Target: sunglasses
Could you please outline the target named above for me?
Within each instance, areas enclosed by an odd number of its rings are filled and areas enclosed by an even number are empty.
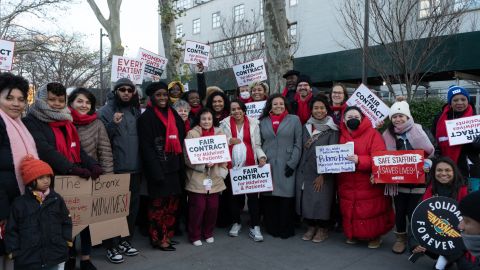
[[[129,87],[121,87],[117,89],[119,91],[123,93],[124,92],[128,91],[128,93],[134,93],[135,90]]]

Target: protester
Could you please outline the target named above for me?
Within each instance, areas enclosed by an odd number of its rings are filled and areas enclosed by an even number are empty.
[[[189,119],[194,119],[198,113],[202,108],[202,102],[205,98],[206,94],[206,87],[205,74],[203,73],[204,69],[203,63],[199,62],[197,65],[197,82],[198,90],[192,89],[183,93],[182,98],[184,100],[190,105],[190,110]]]
[[[183,121],[186,134],[192,127],[193,121],[194,119],[190,117],[191,108],[188,102],[187,102],[183,100],[180,100],[173,104],[172,107],[179,115]]]
[[[218,123],[227,117],[230,113],[230,102],[228,98],[223,92],[215,91],[215,92],[208,96],[207,100],[206,107],[213,111],[215,119],[216,119],[217,123]]]
[[[297,82],[299,75],[300,77],[300,72],[295,70],[288,70],[283,76],[283,77],[286,81],[286,85],[283,90],[282,94],[286,99],[292,111],[292,112],[296,112],[296,103],[295,98],[297,91]]]
[[[230,105],[231,115],[223,120],[220,124],[220,126],[226,135],[229,146],[232,159],[231,163],[231,167],[236,168],[257,165],[262,166],[266,164],[266,156],[261,147],[261,140],[258,120],[246,116],[246,107],[244,103],[240,101],[233,101]],[[259,193],[250,193],[246,195],[248,199],[248,209],[250,217],[249,235],[255,242],[263,241],[263,235],[261,234],[260,223]],[[243,209],[245,200],[245,195],[232,195],[231,201],[233,224],[229,232],[230,237],[237,237],[241,229],[241,220],[240,216]]]
[[[463,241],[469,253],[473,256],[473,263],[476,267],[480,267],[480,212],[478,211],[478,207],[480,204],[480,191],[476,191],[471,193],[465,197],[460,201],[459,208],[462,214],[463,218],[459,225],[459,229],[462,231],[462,235]]]
[[[204,104],[206,105],[208,101],[208,99],[212,94],[217,92],[224,93],[224,92],[220,87],[216,86],[210,86],[206,88],[206,95],[204,100],[203,101]]]
[[[310,78],[304,75],[298,78],[297,83],[297,93],[295,96],[296,108],[295,113],[299,118],[303,126],[311,116],[311,112],[309,104],[313,96],[312,91],[311,85],[312,85]]]
[[[326,96],[322,95],[318,95],[311,100],[309,107],[312,113],[310,118],[303,128],[303,136],[302,143],[303,147],[302,156],[296,175],[296,213],[301,216],[308,226],[307,232],[303,235],[302,240],[309,241],[316,243],[322,242],[328,238],[328,229],[334,193],[335,180],[333,174],[319,174],[317,168],[316,147],[319,146],[337,144],[339,139],[339,131],[330,114],[330,107]]]
[[[429,184],[421,199],[423,201],[433,197],[434,196],[439,196],[448,197],[456,200],[459,202],[468,194],[467,187],[464,183],[462,175],[459,170],[459,169],[451,159],[447,157],[441,157],[436,159],[432,166],[431,172],[429,175]],[[450,255],[446,256],[435,254],[429,251],[424,247],[420,245],[418,241],[414,237],[410,237],[410,249],[414,254],[419,253],[425,254],[434,259],[437,259],[434,269],[440,269],[438,270],[446,269],[448,264],[451,264],[457,261],[457,267],[463,265],[459,270],[468,269],[473,269],[470,267],[463,268],[463,266],[471,264],[465,253],[463,251]]]
[[[183,162],[182,149],[185,136],[185,130],[183,121],[176,111],[169,106],[169,93],[167,89],[167,85],[161,82],[153,82],[146,89],[146,94],[149,96],[151,104],[148,105],[146,111],[142,114],[138,120],[138,129],[139,139],[142,143],[140,145],[140,151],[144,170],[148,185],[148,193],[151,200],[148,213],[150,241],[153,247],[157,248],[163,251],[174,251],[173,242],[170,238],[173,236],[180,196],[182,192],[181,177],[182,171],[184,166]]]
[[[103,172],[97,161],[88,155],[82,148],[77,130],[73,123],[73,119],[70,111],[66,105],[66,89],[62,84],[53,82],[38,89],[37,96],[28,114],[24,119],[25,124],[35,139],[40,159],[46,162],[52,167],[55,174],[62,175],[73,175],[88,179],[97,179]],[[96,269],[90,261],[91,245],[90,233],[89,228],[85,228],[80,232],[81,248],[81,263],[82,269]],[[66,269],[74,269],[76,262],[76,252],[74,247],[70,249],[70,257],[65,266]]]
[[[126,173],[130,173],[130,203],[129,214],[127,218],[130,236],[122,239],[119,244],[115,247],[117,241],[103,241],[107,249],[107,259],[113,263],[120,263],[124,261],[123,257],[120,253],[130,256],[135,256],[139,254],[139,251],[131,245],[131,240],[134,234],[136,218],[139,210],[140,196],[140,183],[142,178],[139,151],[139,142],[137,130],[137,120],[140,115],[138,99],[138,94],[133,83],[129,79],[121,78],[115,84],[112,92],[106,105],[99,109],[98,114],[105,126],[111,143],[114,160],[114,172],[117,174]]]
[[[341,172],[338,178],[338,192],[342,217],[344,232],[347,238],[346,244],[356,244],[358,240],[368,240],[368,248],[379,248],[382,242],[381,236],[391,230],[394,224],[394,214],[390,197],[384,196],[384,185],[371,184],[371,165],[373,152],[385,150],[385,144],[379,132],[373,128],[369,119],[365,117],[358,107],[346,107],[344,114],[343,121],[340,127],[340,144],[354,142],[354,155],[348,156],[347,159],[355,163],[355,172]]]
[[[96,98],[90,91],[84,88],[76,88],[68,97],[68,104],[73,120],[73,122],[77,129],[79,135],[81,146],[87,154],[98,162],[102,168],[104,173],[113,173],[113,159],[110,141],[104,125],[98,117],[95,111]]]
[[[341,119],[343,115],[344,111],[347,106],[346,102],[348,99],[348,92],[346,88],[343,84],[339,83],[335,83],[337,84],[334,84],[330,93],[329,94],[329,98],[332,111],[331,115],[333,118],[334,122],[338,125],[341,123]]]
[[[285,97],[279,94],[274,94],[269,97],[260,120],[260,129],[262,140],[262,148],[266,155],[271,166],[273,181],[273,192],[269,193],[262,193],[262,201],[264,208],[264,222],[267,233],[275,237],[288,238],[294,235],[295,187],[295,170],[301,158],[302,146],[302,129],[300,121],[297,116],[288,114],[288,104]]]
[[[250,90],[253,103],[254,102],[263,101],[267,99],[269,94],[269,87],[265,82],[261,82],[257,81],[250,85]]]
[[[27,155],[21,162],[20,167],[23,182],[26,188],[24,194],[16,199],[12,205],[11,214],[7,223],[6,238],[6,245],[7,251],[14,260],[15,269],[64,269],[64,265],[68,258],[68,246],[72,246],[72,222],[67,208],[63,198],[52,189],[50,187],[53,170],[48,164],[35,158],[31,155]]]
[[[251,88],[247,85],[243,86],[241,86],[237,87],[236,91],[236,95],[237,99],[245,104],[253,101],[251,92]]]
[[[173,104],[179,100],[185,91],[185,86],[180,82],[182,81],[173,81],[168,84],[169,100],[170,104]]]
[[[38,158],[37,150],[34,139],[26,127],[21,120],[22,114],[27,104],[27,99],[29,86],[27,81],[23,78],[9,73],[0,73],[0,268],[7,270],[13,269],[13,262],[6,257],[3,237],[5,232],[5,225],[10,214],[11,206],[15,198],[23,194],[25,189],[22,177],[20,171],[20,164],[23,157],[28,154]]]
[[[213,163],[195,165],[191,164],[185,149],[184,152],[185,160],[187,167],[187,176],[186,189],[188,192],[188,237],[192,244],[196,246],[202,246],[201,237],[208,243],[214,243],[214,238],[213,233],[216,221],[219,201],[219,193],[225,189],[224,180],[228,173],[227,167],[227,163],[211,164]],[[220,128],[215,127],[216,118],[214,118],[213,113],[209,108],[205,108],[200,111],[197,121],[199,124],[188,132],[186,139],[217,135],[222,135],[223,133]]]

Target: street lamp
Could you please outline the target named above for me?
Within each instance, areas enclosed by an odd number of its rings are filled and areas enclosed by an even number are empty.
[[[108,37],[108,35],[107,34],[103,34],[103,30],[104,29],[100,28],[100,101],[102,104],[102,106],[104,101],[103,98],[104,87],[103,80],[103,37]]]
[[[369,26],[369,0],[365,0],[365,4],[364,25],[364,33],[363,42],[362,69],[362,83],[366,85],[367,85],[368,76],[367,75],[367,56],[368,50]]]

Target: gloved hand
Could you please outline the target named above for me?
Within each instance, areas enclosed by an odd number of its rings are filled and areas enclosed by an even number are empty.
[[[103,170],[99,165],[95,165],[90,168],[90,170],[92,179],[94,180],[98,179],[101,174],[103,174]]]
[[[73,167],[70,171],[70,173],[68,174],[78,176],[82,178],[89,179],[91,176],[91,172],[87,169],[77,167]]]
[[[292,176],[294,172],[294,169],[290,168],[287,164],[285,167],[285,176],[288,177]]]

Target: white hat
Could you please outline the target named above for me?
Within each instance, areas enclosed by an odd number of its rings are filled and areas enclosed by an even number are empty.
[[[408,117],[408,118],[412,118],[409,107],[409,104],[405,101],[398,101],[400,102],[396,102],[391,106],[390,111],[389,118],[391,119],[393,115],[398,114],[402,114]]]

